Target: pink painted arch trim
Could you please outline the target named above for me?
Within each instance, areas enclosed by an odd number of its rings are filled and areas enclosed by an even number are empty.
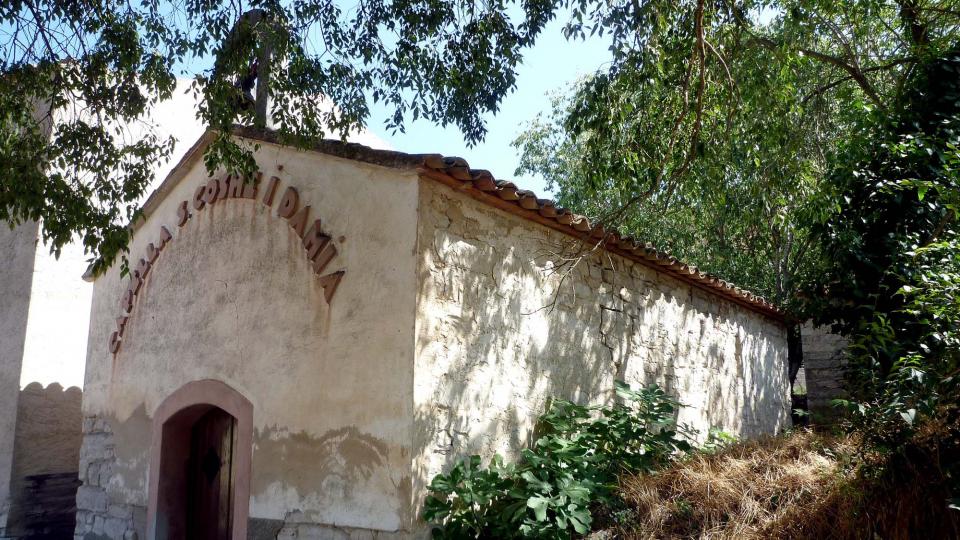
[[[253,419],[253,405],[241,394],[223,382],[211,378],[187,383],[167,397],[158,407],[153,415],[147,529],[147,540],[162,540],[157,538],[157,516],[164,426],[173,416],[187,408],[198,405],[208,405],[218,407],[236,418],[237,445],[234,450],[232,475],[234,479],[232,519],[232,539],[245,540],[247,536],[247,525],[249,509]]]

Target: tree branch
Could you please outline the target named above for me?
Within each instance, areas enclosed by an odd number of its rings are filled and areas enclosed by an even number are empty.
[[[847,71],[851,79],[857,82],[868,98],[872,101],[879,107],[883,108],[883,104],[878,94],[872,85],[866,77],[864,71],[836,57],[816,51],[808,49],[802,49],[798,50],[805,55],[835,66]]]
[[[801,103],[805,103],[811,98],[815,96],[820,95],[838,86],[844,82],[851,80],[853,78],[849,75],[817,88],[808,94],[802,99]],[[886,70],[902,64],[916,62],[916,57],[907,57],[892,61],[882,65],[868,67],[862,70],[865,73]]]
[[[898,0],[897,3],[900,7],[900,17],[910,34],[912,43],[915,50],[924,48],[928,43],[928,33],[926,25],[920,19],[919,7],[916,0]]]
[[[834,56],[810,49],[800,48],[797,52],[815,59],[842,69],[848,73],[850,79],[856,81],[867,97],[876,105],[881,108],[885,107],[883,103],[874,87],[866,77],[863,71],[840,58]],[[771,39],[751,33],[755,42],[764,47],[771,50],[776,50],[780,48],[780,45]]]

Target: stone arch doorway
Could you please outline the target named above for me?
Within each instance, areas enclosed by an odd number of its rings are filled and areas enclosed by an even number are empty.
[[[252,438],[252,405],[242,395],[220,381],[202,380],[186,384],[163,401],[154,415],[151,457],[147,538],[157,540],[229,540],[246,538],[249,503],[249,484]]]

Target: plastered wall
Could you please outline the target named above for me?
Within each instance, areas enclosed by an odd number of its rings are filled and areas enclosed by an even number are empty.
[[[420,180],[420,208],[415,400],[416,493],[422,493],[428,480],[463,456],[475,453],[488,457],[497,452],[514,458],[529,441],[534,422],[552,396],[594,403],[610,401],[615,378],[638,384],[659,383],[684,403],[678,420],[699,429],[702,437],[713,426],[742,437],[773,433],[787,427],[789,420],[786,330],[781,324],[628,260],[601,251],[586,255],[572,269],[557,263],[571,254],[568,236],[488,206],[435,181]]]
[[[21,368],[24,343],[31,295],[31,287],[38,228],[37,222],[29,222],[12,229],[0,223],[0,253],[4,254],[0,262],[0,296],[3,300],[0,310],[0,534],[5,529],[10,502],[10,490]]]
[[[144,539],[152,416],[163,399],[191,380],[222,380],[253,404],[253,424],[250,529],[252,537],[296,534],[299,524],[334,524],[339,527],[398,532],[415,520],[410,514],[413,333],[416,298],[415,269],[417,182],[415,174],[262,143],[255,155],[263,175],[280,177],[277,199],[287,186],[295,186],[340,252],[329,268],[346,272],[329,305],[292,226],[259,200],[227,199],[196,212],[183,227],[177,227],[177,204],[192,199],[195,189],[209,178],[197,159],[183,166],[186,173],[137,231],[130,253],[141,254],[165,224],[174,235],[152,268],[139,294],[116,357],[107,348],[126,285],[117,264],[95,284],[83,407],[85,439],[81,453],[77,533],[82,536],[120,538],[136,532]]]

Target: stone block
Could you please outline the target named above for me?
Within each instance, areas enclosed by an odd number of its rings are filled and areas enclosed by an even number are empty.
[[[98,460],[112,459],[115,454],[115,448],[112,434],[106,433],[89,433],[84,436],[80,452],[82,460],[88,463]]]
[[[91,532],[96,535],[104,535],[104,528],[105,520],[101,515],[96,515],[91,529]]]
[[[114,471],[114,463],[111,461],[101,462],[99,467],[97,485],[104,487],[108,486],[111,478],[113,477]]]
[[[574,308],[576,305],[576,297],[574,293],[570,291],[566,291],[561,293],[557,295],[557,304],[561,307],[568,309]]]
[[[575,294],[578,299],[586,299],[593,298],[594,294],[593,290],[586,284],[578,280],[573,283],[573,286]]]
[[[133,516],[133,510],[131,506],[123,504],[112,504],[108,506],[107,515],[112,518],[116,518],[126,520],[132,520]]]
[[[118,540],[123,538],[129,527],[130,522],[126,519],[114,518],[105,518],[103,527],[104,533],[107,537]]]
[[[94,513],[102,513],[106,511],[108,504],[108,496],[104,489],[83,485],[77,489],[77,508],[90,511]]]
[[[99,487],[100,464],[104,462],[101,461],[97,461],[89,464],[81,463],[81,466],[79,476],[82,482],[91,486]]]

